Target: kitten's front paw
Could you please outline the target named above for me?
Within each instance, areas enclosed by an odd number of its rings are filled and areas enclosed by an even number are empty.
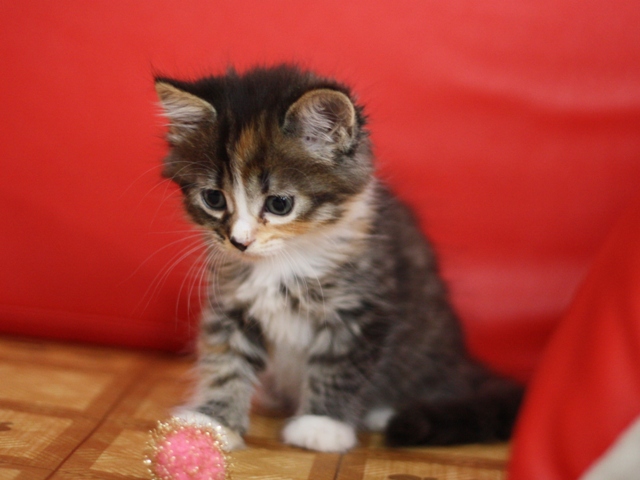
[[[355,431],[353,427],[345,423],[326,416],[306,415],[294,419],[283,429],[283,436],[285,443],[313,450],[325,452],[343,452],[348,450],[355,446],[357,442]]]
[[[224,450],[227,452],[244,448],[245,444],[240,434],[222,425],[214,419],[204,414],[184,408],[173,410],[173,416],[186,422],[198,425],[210,427],[218,432],[220,441]]]

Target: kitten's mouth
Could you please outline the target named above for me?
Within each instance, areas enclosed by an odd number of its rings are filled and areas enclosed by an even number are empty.
[[[246,262],[257,262],[277,255],[281,249],[269,243],[267,245],[263,244],[257,244],[260,242],[251,241],[246,244],[242,244],[228,237],[224,237],[212,235],[207,243],[213,248],[233,259]]]
[[[258,261],[270,255],[255,251],[255,247],[250,249],[251,244],[242,248],[240,248],[233,244],[231,241],[230,244],[225,245],[225,249],[235,258],[245,261]]]

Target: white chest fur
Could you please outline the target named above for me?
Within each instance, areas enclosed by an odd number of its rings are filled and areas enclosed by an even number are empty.
[[[258,320],[269,346],[269,359],[265,376],[269,378],[268,395],[271,399],[269,403],[273,402],[295,408],[298,402],[305,369],[308,348],[312,341],[314,327],[308,311],[295,307],[282,287],[292,282],[302,282],[293,271],[271,262],[256,265],[248,277],[235,292],[236,300],[249,305],[248,315]]]
[[[265,262],[256,265],[248,277],[239,287],[235,293],[237,300],[249,306],[248,314],[259,321],[267,341],[275,347],[282,346],[289,349],[300,350],[307,348],[311,341],[313,333],[312,320],[304,309],[295,309],[287,295],[283,291],[283,286],[292,281],[294,273],[271,262]]]

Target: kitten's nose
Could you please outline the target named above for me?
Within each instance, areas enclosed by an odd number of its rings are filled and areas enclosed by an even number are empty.
[[[251,245],[255,239],[255,232],[254,234],[255,225],[251,221],[241,217],[234,223],[230,232],[229,237],[231,244],[239,250],[243,252]]]
[[[245,242],[247,243],[240,242],[235,239],[236,238],[232,236],[230,239],[231,244],[239,250],[243,252],[244,252],[253,241],[252,240]]]

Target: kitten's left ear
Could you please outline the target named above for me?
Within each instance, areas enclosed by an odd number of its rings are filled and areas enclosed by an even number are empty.
[[[166,116],[169,120],[169,129],[168,140],[173,144],[178,144],[188,139],[190,135],[194,133],[203,122],[207,121],[214,122],[217,116],[215,108],[208,102],[192,94],[180,89],[169,83],[163,80],[157,80],[155,84],[156,91],[158,95]]]
[[[338,91],[329,89],[317,89],[306,93],[289,108],[286,114],[283,129],[286,133],[291,134],[299,138],[311,154],[321,159],[332,160],[336,151],[348,151],[354,143],[357,132],[357,120],[355,107],[347,95]]]

